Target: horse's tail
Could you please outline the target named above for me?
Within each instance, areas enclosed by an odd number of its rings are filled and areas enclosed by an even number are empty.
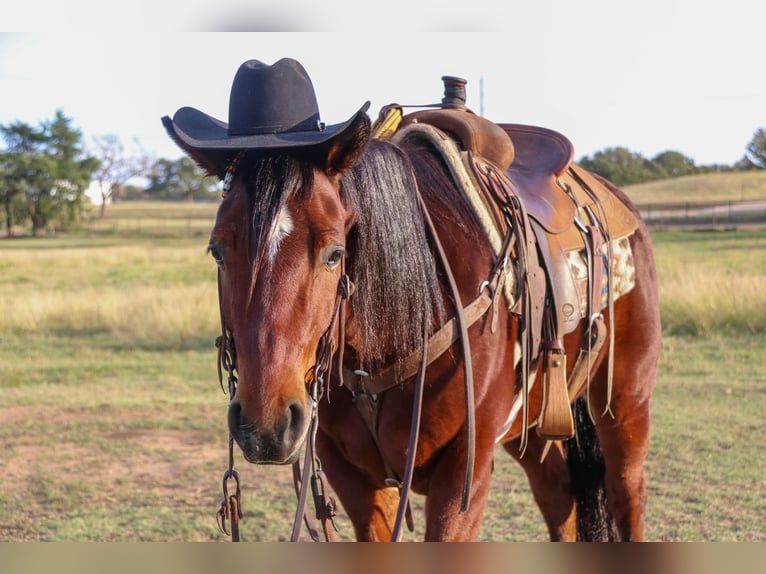
[[[577,524],[577,541],[613,541],[618,539],[616,525],[607,506],[605,483],[605,464],[595,427],[589,416],[586,399],[583,395],[574,403],[575,436],[565,442],[566,456],[570,475],[572,491],[576,506]]]

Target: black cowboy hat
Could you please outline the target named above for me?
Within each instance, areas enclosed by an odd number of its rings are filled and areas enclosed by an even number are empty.
[[[229,103],[229,124],[225,123],[191,107],[183,107],[176,112],[171,120],[167,115],[162,118],[163,124],[175,141],[184,149],[238,150],[247,149],[264,149],[308,146],[323,143],[340,134],[351,125],[358,114],[366,112],[369,106],[369,100],[346,122],[326,126],[320,119],[315,92],[311,81],[304,67],[296,59],[284,58],[271,65],[255,60],[246,61],[239,67],[232,84]]]

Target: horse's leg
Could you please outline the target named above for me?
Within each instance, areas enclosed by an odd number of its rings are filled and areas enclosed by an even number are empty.
[[[492,467],[493,441],[484,439],[477,432],[475,451],[474,470],[468,507],[465,512],[460,512],[462,490],[466,456],[466,446],[465,433],[462,429],[453,442],[445,448],[445,452],[434,465],[430,473],[429,487],[425,502],[426,524],[425,541],[471,541],[476,540],[482,521],[488,498]]]
[[[655,382],[657,365],[661,347],[661,330],[656,282],[647,232],[639,230],[633,248],[637,276],[635,288],[615,305],[615,327],[614,378],[610,409],[614,416],[604,413],[607,402],[606,381],[606,364],[601,365],[590,394],[590,404],[605,465],[605,485],[608,504],[622,539],[627,540],[644,540],[644,517],[646,494],[644,463],[648,452],[650,429],[650,416],[649,401]]]
[[[644,462],[648,451],[649,437],[649,417],[648,404],[631,406],[631,412],[627,414],[623,413],[618,400],[613,400],[612,404],[615,417],[596,415],[596,430],[603,454],[605,466],[605,484],[608,506],[623,541],[644,541],[644,517],[646,497],[646,487],[644,469]],[[603,407],[603,403],[592,408]]]
[[[519,462],[526,474],[536,503],[540,510],[546,523],[551,541],[576,541],[576,517],[574,500],[571,493],[568,467],[560,441],[554,441],[544,460],[540,460],[546,441],[537,436],[533,428],[529,434],[528,444],[523,456],[520,456],[520,439],[516,439],[503,444],[504,449]]]
[[[320,431],[317,435],[317,444],[323,467],[330,483],[354,527],[355,534],[357,541],[390,541],[399,501],[398,491],[394,488],[380,488],[371,483],[369,475],[350,463],[342,454],[332,439]]]
[[[605,393],[600,391],[598,382],[591,394],[591,410],[594,414],[597,435],[605,463],[605,484],[608,506],[623,541],[640,541],[644,539],[644,517],[646,497],[646,487],[644,465],[648,451],[650,430],[649,399],[633,393],[634,389],[640,389],[645,379],[616,366],[611,408],[614,417],[603,413],[605,405]]]

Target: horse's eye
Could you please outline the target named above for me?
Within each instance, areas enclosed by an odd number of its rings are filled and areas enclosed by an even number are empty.
[[[211,255],[219,267],[223,267],[225,260],[225,250],[223,246],[215,244],[208,245],[208,251]]]
[[[344,255],[344,249],[337,247],[330,247],[326,252],[324,263],[325,266],[329,269],[336,267],[341,261]]]

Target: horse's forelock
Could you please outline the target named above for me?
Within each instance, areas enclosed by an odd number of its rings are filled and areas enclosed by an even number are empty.
[[[291,197],[305,195],[313,183],[313,170],[310,162],[297,156],[281,153],[255,155],[249,163],[245,181],[247,196],[250,225],[250,236],[248,240],[248,248],[250,252],[250,258],[255,269],[259,268],[267,257],[270,247],[269,242],[277,219]]]

